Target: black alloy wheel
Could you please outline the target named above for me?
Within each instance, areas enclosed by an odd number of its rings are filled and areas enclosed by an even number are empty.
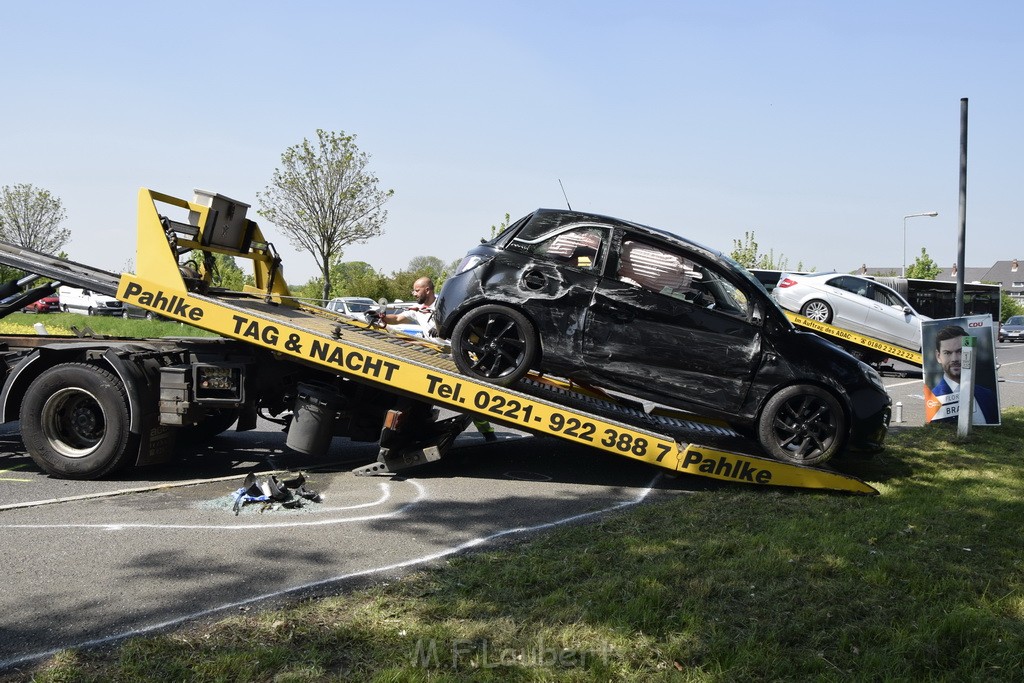
[[[538,350],[535,327],[521,312],[506,306],[493,304],[482,306],[470,311],[456,324],[452,336],[452,348],[453,358],[460,371],[475,379],[503,386],[510,386],[525,376],[534,365]]]

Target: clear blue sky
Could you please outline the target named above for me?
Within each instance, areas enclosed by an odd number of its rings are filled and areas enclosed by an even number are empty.
[[[184,197],[203,187],[255,205],[285,150],[323,129],[353,133],[384,188],[395,189],[384,237],[346,250],[344,260],[363,260],[388,274],[421,254],[454,261],[509,213],[514,219],[538,207],[563,207],[560,178],[574,207],[656,225],[727,252],[746,231],[754,231],[762,250],[818,270],[901,265],[905,214],[936,210],[940,216],[907,221],[907,260],[911,263],[922,247],[945,269],[956,260],[959,204],[960,100],[969,98],[967,266],[986,266],[999,259],[1024,258],[1022,199],[1024,184],[1024,4],[1017,2],[652,2],[648,1],[412,2],[49,2],[3,2],[0,35],[2,79],[0,185],[30,183],[62,198],[73,238],[67,250],[73,259],[120,272],[134,258],[136,193],[141,186]],[[283,255],[288,281],[297,285],[317,273],[311,257],[297,253],[270,223],[260,222]]]

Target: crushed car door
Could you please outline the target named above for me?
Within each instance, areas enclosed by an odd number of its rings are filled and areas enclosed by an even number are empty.
[[[598,282],[587,318],[582,357],[590,372],[627,391],[681,407],[688,405],[705,406],[730,413],[739,409],[760,360],[761,328],[752,322],[748,295],[725,278],[723,269],[697,259],[681,247],[633,238],[627,234],[622,241],[617,264]]]
[[[530,257],[524,259],[514,281],[509,277],[507,295],[515,299],[529,314],[534,321],[544,342],[545,355],[554,358],[577,359],[582,341],[584,319],[603,265],[606,243],[610,236],[610,229],[589,223],[563,226],[532,239],[515,238],[509,253],[524,252]]]

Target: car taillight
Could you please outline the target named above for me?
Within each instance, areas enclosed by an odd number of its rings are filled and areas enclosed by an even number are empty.
[[[777,287],[780,288],[786,288],[790,286],[796,285],[797,283],[796,281],[789,278],[784,278],[778,282]]]

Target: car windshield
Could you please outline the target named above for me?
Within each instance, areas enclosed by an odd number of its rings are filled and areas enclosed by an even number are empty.
[[[354,302],[350,302],[348,305],[349,310],[353,312],[359,313],[368,311],[371,307],[372,304],[368,303]]]
[[[1024,316],[1012,316],[1006,321],[1005,325],[1024,325]]]

